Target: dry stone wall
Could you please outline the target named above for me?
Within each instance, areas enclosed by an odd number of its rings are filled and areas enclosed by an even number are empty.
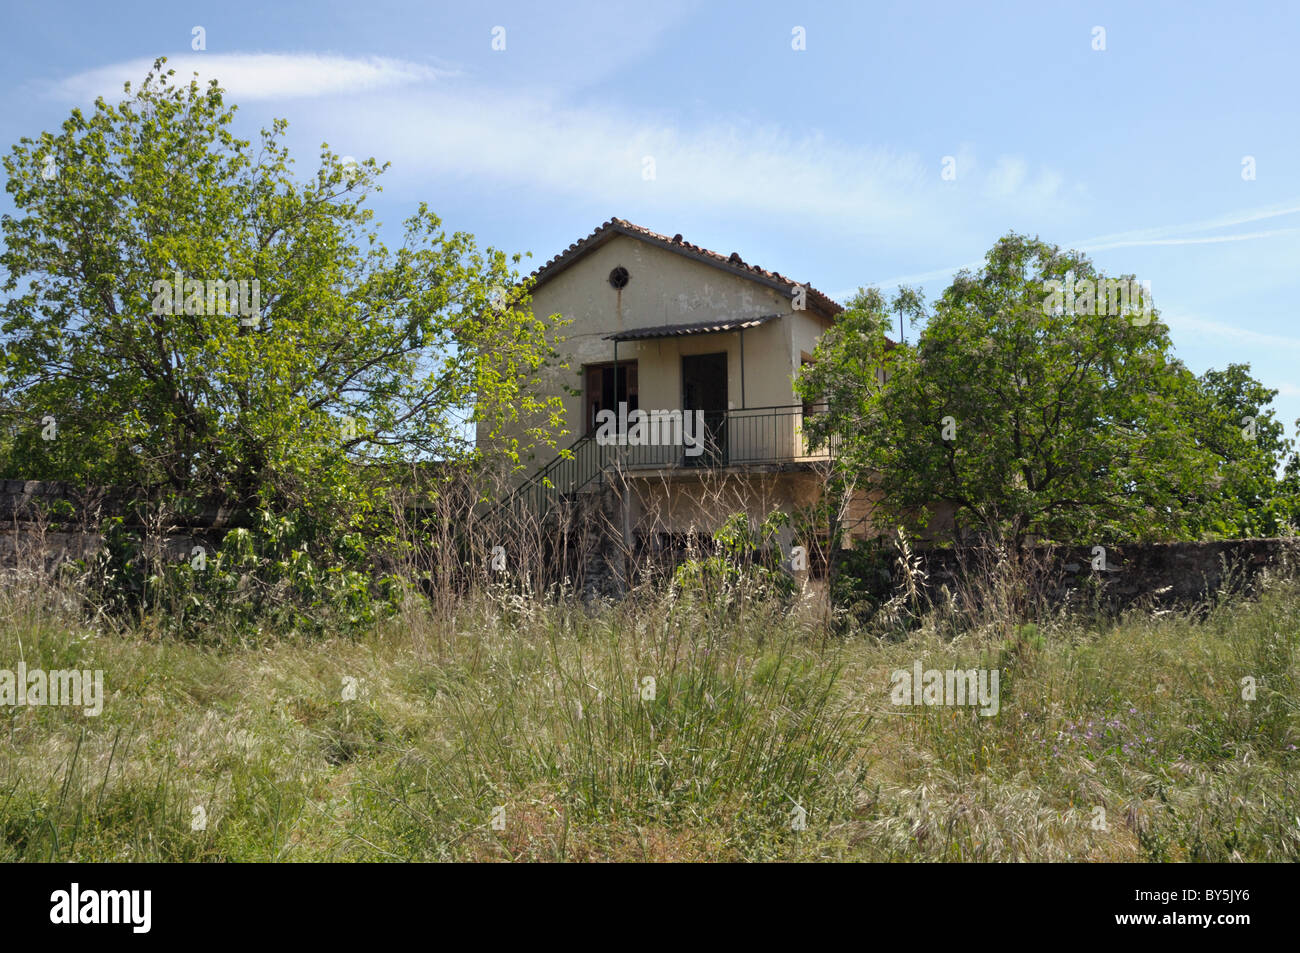
[[[1038,578],[1041,593],[1053,604],[1095,605],[1116,611],[1132,606],[1170,607],[1191,605],[1223,589],[1248,588],[1262,571],[1293,572],[1300,566],[1300,538],[1287,538],[1116,545],[1108,547],[1041,548],[1030,551],[1030,561],[1042,569]],[[63,561],[89,558],[104,544],[99,528],[105,517],[120,516],[128,530],[142,533],[146,530],[130,495],[110,488],[80,489],[60,482],[0,480],[0,570],[40,564],[49,568]],[[580,556],[575,581],[587,595],[616,596],[626,591],[628,566],[620,519],[621,499],[613,487],[599,486],[567,505],[548,522],[550,531],[567,536],[567,550]],[[963,549],[929,549],[917,553],[931,595],[937,598],[944,587],[959,592],[988,563],[985,554]],[[172,519],[166,548],[181,557],[195,544],[216,545],[238,518],[227,512],[208,511],[179,524]]]

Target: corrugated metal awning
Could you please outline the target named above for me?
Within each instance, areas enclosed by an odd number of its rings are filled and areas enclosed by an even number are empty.
[[[674,337],[713,333],[724,333],[742,330],[758,326],[780,317],[779,313],[743,318],[731,318],[684,324],[662,325],[632,329],[606,336],[604,340],[625,341]]]

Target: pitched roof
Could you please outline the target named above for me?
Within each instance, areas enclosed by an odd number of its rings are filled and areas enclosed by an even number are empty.
[[[604,340],[622,341],[687,336],[696,334],[729,332],[759,326],[782,316],[776,313],[752,317],[715,319],[692,323],[664,325],[645,327],[628,330],[605,336]]]
[[[793,298],[793,287],[799,283],[778,273],[747,263],[735,251],[728,256],[685,242],[679,233],[670,238],[622,219],[612,218],[593,231],[589,236],[579,240],[541,266],[533,273],[534,287],[541,285],[583,257],[617,236],[622,235],[680,254],[728,272],[755,280],[781,291]],[[829,297],[804,283],[808,303],[830,318],[844,309]]]

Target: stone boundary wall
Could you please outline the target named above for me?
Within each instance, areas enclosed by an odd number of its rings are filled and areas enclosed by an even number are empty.
[[[140,527],[144,525],[137,507],[132,505],[141,501],[142,496],[112,487],[81,488],[64,482],[0,479],[0,527],[58,525],[60,529],[76,528],[94,531],[102,518],[121,516],[128,527]],[[225,509],[210,507],[186,517],[172,517],[169,522],[183,528],[225,528],[240,525],[239,514]]]
[[[1120,610],[1137,605],[1165,608],[1193,605],[1224,589],[1245,590],[1266,567],[1281,573],[1300,573],[1300,537],[1117,545],[1105,547],[1105,568],[1092,568],[1097,555],[1093,547],[1030,548],[1027,562],[1036,567],[1035,588],[1050,604]],[[131,505],[133,497],[112,488],[79,489],[60,482],[0,480],[0,570],[39,564],[49,568],[67,559],[84,559],[94,554],[104,542],[98,530],[102,518],[121,516],[127,529],[138,533],[146,529]],[[551,532],[582,535],[581,589],[613,597],[627,589],[623,539],[603,538],[617,533],[619,501],[611,487],[599,487],[564,509],[564,516],[550,522]],[[943,587],[954,593],[970,590],[968,580],[989,563],[986,553],[967,548],[919,549],[914,555],[927,575],[925,589],[937,600]],[[214,547],[232,526],[240,525],[238,514],[209,510],[182,521],[172,519],[166,549],[180,557],[197,544]],[[892,585],[901,584],[900,569],[891,557]]]
[[[90,558],[101,548],[104,540],[98,529],[104,519],[120,516],[127,531],[139,533],[147,528],[134,504],[138,498],[111,487],[81,488],[57,481],[10,480],[0,480],[0,571],[22,567],[51,569],[64,561]],[[193,545],[216,546],[229,527],[239,523],[228,513],[211,509],[185,519],[171,519],[165,548],[178,557],[189,552]]]
[[[1169,608],[1193,606],[1223,590],[1247,591],[1264,569],[1291,576],[1300,573],[1300,536],[1195,542],[1127,544],[1104,547],[1104,564],[1094,547],[1037,547],[1027,550],[1027,563],[1034,568],[1039,591],[1051,605],[1095,606],[1114,612],[1133,607]],[[952,592],[962,591],[971,575],[980,576],[980,567],[988,565],[987,555],[977,551],[954,549],[929,549],[916,554],[927,575],[926,588],[936,598],[944,585]],[[893,574],[897,585],[900,570],[896,568]]]

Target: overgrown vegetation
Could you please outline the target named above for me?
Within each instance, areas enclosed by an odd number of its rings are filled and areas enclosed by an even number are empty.
[[[415,601],[359,638],[296,639],[221,648],[93,630],[51,593],[7,588],[0,602],[0,654],[33,667],[103,669],[106,698],[101,717],[55,706],[6,707],[0,756],[0,858],[7,860],[609,859],[1134,860],[1299,860],[1300,846],[1300,586],[1271,579],[1255,599],[1219,600],[1202,613],[1129,616],[1113,623],[1050,616],[1030,625],[990,613],[959,625],[933,612],[902,636],[859,629],[836,639],[806,606],[753,597],[729,615],[692,600],[638,595],[619,605],[546,604],[500,590],[439,615]],[[918,661],[928,668],[1001,666],[1001,710],[989,719],[966,707],[894,707],[889,675]],[[1242,698],[1247,675],[1259,685],[1253,701]]]
[[[394,558],[394,495],[410,488],[412,469],[435,464],[498,473],[518,466],[531,447],[552,445],[563,430],[559,395],[543,393],[535,374],[557,358],[550,345],[561,321],[532,313],[528,286],[515,269],[523,257],[479,246],[467,232],[449,233],[423,203],[406,219],[400,248],[385,246],[365,205],[384,171],[372,158],[357,163],[322,144],[316,171],[296,176],[280,119],[253,144],[231,133],[235,113],[217,83],[177,82],[163,60],[117,104],[98,99],[89,114],[76,108],[58,131],[20,140],[3,159],[15,212],[1,219],[4,300],[0,308],[0,477],[67,481],[81,487],[112,485],[140,494],[160,526],[197,512],[244,513],[246,521],[188,593],[196,611],[242,613],[250,606],[313,618],[331,601],[341,616],[363,620],[388,610],[385,562]],[[124,586],[111,602],[124,609],[161,609],[160,593],[177,588],[159,567],[119,549],[106,572]],[[492,454],[481,453],[466,423],[477,425]],[[226,596],[236,583],[244,592],[234,604]]]
[[[1085,255],[1012,232],[997,242],[978,271],[961,270],[928,313],[918,293],[904,287],[890,303],[874,288],[860,291],[818,343],[814,361],[805,365],[795,387],[806,402],[824,406],[804,427],[818,445],[835,439],[841,482],[879,489],[882,525],[921,527],[936,513],[953,518],[957,530],[996,543],[1163,540],[1289,534],[1300,520],[1300,459],[1269,406],[1276,393],[1252,378],[1247,364],[1194,376],[1175,355],[1169,332],[1147,295],[1139,308],[1128,296],[1132,276],[1113,278],[1100,274]],[[892,310],[925,322],[914,344],[888,341]],[[1080,306],[1074,302],[1075,285],[1099,297]],[[1068,306],[1053,306],[1051,287]],[[1122,296],[1102,291],[1123,286]]]
[[[723,469],[696,472],[688,515],[673,514],[674,486],[632,485],[614,465],[601,484],[625,515],[640,507],[639,539],[593,501],[562,491],[544,513],[507,505],[510,473],[565,434],[560,397],[538,385],[562,321],[535,316],[514,258],[452,233],[420,205],[395,251],[381,244],[362,205],[382,169],[322,151],[316,174],[296,180],[278,121],[254,149],[228,132],[233,115],[217,86],[175,85],[161,65],[123,103],[74,112],[58,133],[21,140],[4,162],[17,215],[3,218],[5,297],[0,325],[0,476],[115,485],[138,495],[128,513],[24,512],[16,570],[6,566],[0,598],[0,658],[16,668],[102,670],[107,697],[97,717],[64,705],[0,704],[0,860],[569,859],[1300,860],[1300,584],[1280,578],[1189,612],[1104,618],[1077,599],[1068,612],[1034,595],[1023,542],[1285,533],[1294,524],[1300,465],[1268,407],[1273,396],[1239,364],[1195,378],[1174,359],[1161,322],[1067,316],[1042,307],[1042,284],[1066,274],[1100,280],[1085,257],[1013,235],[997,243],[981,273],[958,275],[914,347],[887,345],[888,310],[878,292],[864,291],[825,337],[801,383],[810,438],[838,442],[834,460],[804,469],[824,484],[818,502],[784,516],[757,482]],[[915,525],[939,502],[983,538],[988,561],[965,592],[934,594],[906,535],[844,549],[854,492],[880,494],[877,525]],[[891,704],[891,674],[917,666],[998,671],[999,711]],[[76,521],[103,534],[103,547],[52,565],[44,533]],[[577,599],[590,569],[629,593],[619,603]],[[259,281],[260,308],[231,304],[229,282]],[[792,566],[794,541],[826,581],[810,588]],[[893,306],[922,318],[922,300],[905,288]]]

